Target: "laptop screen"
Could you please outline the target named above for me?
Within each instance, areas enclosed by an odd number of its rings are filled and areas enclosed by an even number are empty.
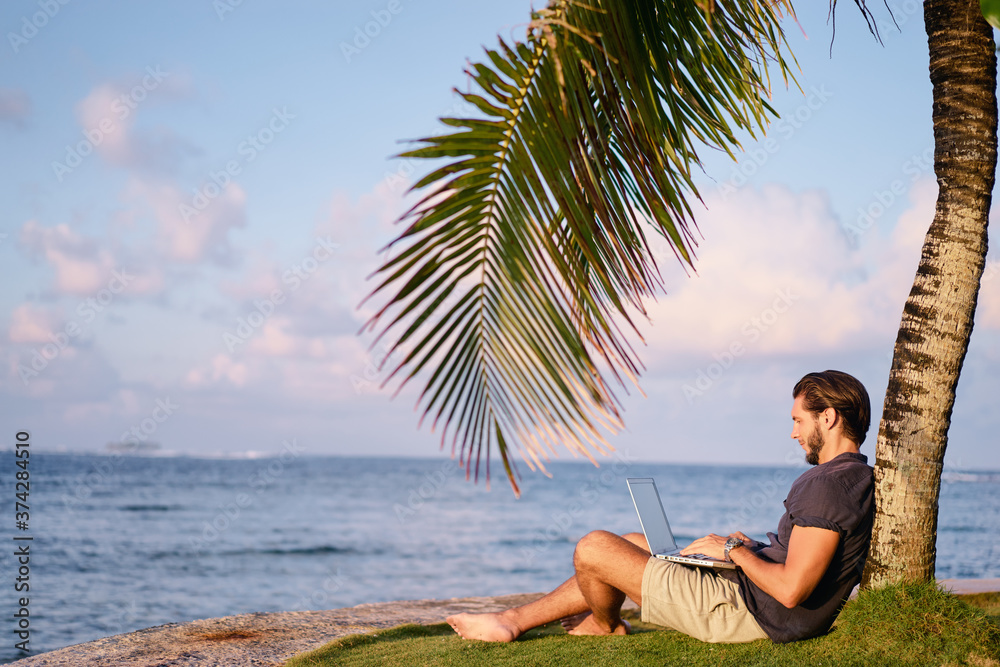
[[[629,478],[627,481],[641,524],[652,554],[657,554],[675,551],[677,547],[666,517],[653,478]]]

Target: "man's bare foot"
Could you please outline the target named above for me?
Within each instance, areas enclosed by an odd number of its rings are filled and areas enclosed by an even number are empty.
[[[521,633],[520,629],[501,613],[463,613],[451,616],[446,619],[456,633],[465,639],[471,639],[495,642],[513,642]]]
[[[592,615],[591,611],[586,611],[575,615],[566,617],[560,620],[561,625],[568,634],[577,627],[583,620]]]
[[[583,612],[583,613],[561,619],[561,623],[568,634],[580,636],[587,635],[626,635],[631,633],[631,625],[623,619],[620,622],[610,633],[602,627],[595,621],[591,612]]]

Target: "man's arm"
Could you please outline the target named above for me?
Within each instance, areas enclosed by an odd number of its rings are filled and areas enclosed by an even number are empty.
[[[756,585],[787,608],[793,608],[806,600],[816,587],[832,561],[839,542],[839,534],[835,531],[814,527],[793,526],[789,540],[787,558],[784,563],[776,563],[763,560],[748,548],[735,548],[730,551],[730,557]],[[682,554],[700,553],[719,559],[724,558],[724,546],[727,538],[713,534],[697,540],[683,550]],[[741,533],[735,533],[736,538],[749,539]]]

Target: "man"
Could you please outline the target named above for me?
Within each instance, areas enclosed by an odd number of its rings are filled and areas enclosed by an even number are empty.
[[[574,556],[575,575],[550,593],[532,603],[498,613],[456,615],[446,619],[461,637],[489,641],[512,641],[528,630],[560,619],[570,635],[627,634],[630,629],[619,613],[627,595],[642,607],[642,621],[668,626],[707,642],[743,642],[766,638],[781,643],[825,634],[862,573],[870,541],[874,504],[873,470],[859,451],[870,424],[870,402],[864,386],[850,375],[837,371],[807,374],[793,387],[792,435],[806,451],[806,461],[814,466],[792,483],[776,533],[769,533],[770,544],[758,543],[739,531],[727,537],[712,534],[695,541],[681,553],[699,553],[736,563],[738,570],[722,570],[677,564],[651,557],[644,535],[635,533],[623,537],[602,531],[591,532],[578,542]]]

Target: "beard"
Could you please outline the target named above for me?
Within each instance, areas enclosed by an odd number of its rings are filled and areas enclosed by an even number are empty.
[[[825,444],[825,438],[817,423],[813,432],[806,441],[806,445],[808,449],[805,460],[810,465],[818,465],[820,454]]]

